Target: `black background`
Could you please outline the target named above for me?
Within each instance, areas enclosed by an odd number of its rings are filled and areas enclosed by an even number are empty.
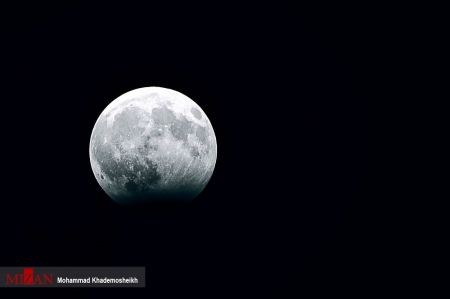
[[[0,214],[1,237],[0,266],[147,266],[148,286],[145,290],[72,290],[71,294],[77,296],[119,295],[140,298],[227,298],[297,298],[301,296],[346,294],[365,297],[388,283],[382,276],[377,230],[368,183],[368,101],[373,91],[371,70],[376,50],[371,47],[372,30],[370,9],[361,7],[314,7],[285,4],[270,5],[192,4],[142,2],[137,4],[85,3],[17,5],[2,8],[1,35],[2,186]],[[96,119],[109,102],[128,90],[146,86],[161,86],[178,90],[195,100],[208,115],[216,132],[218,147],[217,165],[209,185],[192,205],[127,208],[116,205],[97,184],[90,167],[88,149],[90,135]],[[13,290],[14,294],[40,292],[44,290]],[[52,290],[58,297],[68,290]]]

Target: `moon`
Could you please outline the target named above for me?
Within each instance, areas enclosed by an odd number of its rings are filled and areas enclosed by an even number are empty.
[[[121,204],[130,204],[160,202],[190,202],[201,193],[208,183],[213,173],[217,157],[217,146],[216,137],[212,126],[204,111],[192,100],[184,94],[171,89],[159,87],[145,87],[130,91],[120,96],[109,104],[100,115],[96,122],[91,135],[89,147],[90,163],[96,179],[103,190],[115,201]]]

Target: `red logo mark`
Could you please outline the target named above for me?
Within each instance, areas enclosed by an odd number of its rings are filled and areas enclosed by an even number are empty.
[[[7,273],[6,276],[6,285],[23,285],[27,286],[34,285],[44,285],[53,284],[54,280],[52,274],[45,274],[47,273],[39,274],[35,274],[34,268],[24,268],[22,273],[13,273],[15,274]]]

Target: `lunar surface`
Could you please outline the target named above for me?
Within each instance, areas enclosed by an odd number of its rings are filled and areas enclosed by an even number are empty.
[[[130,204],[152,202],[189,202],[202,192],[210,179],[214,170],[217,154],[216,137],[209,119],[200,107],[192,100],[181,93],[170,89],[158,87],[146,87],[133,90],[122,95],[109,104],[98,118],[91,135],[89,150],[91,167],[98,182],[104,191],[114,200],[122,204]]]

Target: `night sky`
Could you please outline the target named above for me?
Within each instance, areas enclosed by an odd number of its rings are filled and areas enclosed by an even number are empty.
[[[356,14],[348,7],[298,7],[293,5],[169,4],[154,4],[149,1],[136,4],[126,1],[123,5],[103,4],[16,5],[1,8],[1,61],[2,193],[0,207],[0,266],[147,266],[147,288],[142,290],[78,289],[69,292],[75,296],[93,296],[116,294],[133,298],[304,298],[312,295],[365,294],[374,288],[379,274],[369,200],[371,191],[368,187],[368,100],[370,93],[368,71],[372,52],[367,47],[367,11],[363,9]],[[218,146],[217,164],[210,183],[192,205],[161,205],[138,207],[123,207],[115,204],[100,188],[91,170],[88,153],[90,134],[97,118],[109,102],[127,91],[144,86],[163,86],[182,92],[197,102],[207,114],[215,130]],[[46,290],[11,290],[30,295]],[[49,290],[58,297],[68,290]]]

